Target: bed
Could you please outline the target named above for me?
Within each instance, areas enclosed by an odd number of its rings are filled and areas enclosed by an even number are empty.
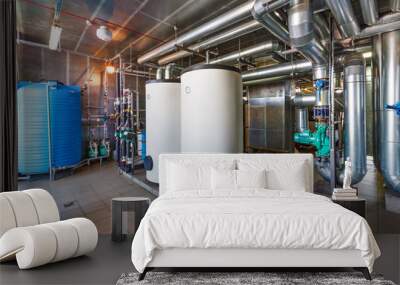
[[[380,252],[369,226],[364,218],[332,202],[329,198],[313,193],[313,156],[309,154],[162,154],[160,158],[160,195],[152,204],[141,223],[132,243],[132,261],[135,267],[141,274],[139,279],[143,279],[147,271],[154,268],[213,267],[236,268],[240,271],[244,268],[297,267],[350,267],[361,270],[366,278],[370,279],[374,261],[379,257]]]

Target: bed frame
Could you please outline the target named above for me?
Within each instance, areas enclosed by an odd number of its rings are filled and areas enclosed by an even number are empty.
[[[208,269],[212,271],[223,268],[235,271],[254,271],[254,269],[260,271],[282,268],[289,269],[316,269],[325,268],[331,270],[338,268],[352,268],[362,272],[367,281],[372,279],[359,250],[303,249],[276,249],[216,248],[201,249],[189,248],[170,248],[170,249],[155,250],[153,258],[144,271],[139,276],[139,280],[143,280],[148,271],[156,269],[161,269],[182,268],[188,270],[197,268]],[[256,159],[274,159],[278,158],[283,159],[298,159],[306,162],[309,175],[309,184],[306,191],[313,192],[313,156],[309,154],[209,154],[162,154],[160,157],[160,195],[168,191],[165,188],[167,178],[167,160],[184,159],[206,158],[211,160],[215,158],[233,159],[254,157]]]
[[[328,269],[341,268],[352,268],[362,272],[367,281],[372,279],[359,250],[296,249],[204,249],[197,249],[189,248],[185,249],[177,248],[172,249],[156,250],[152,260],[140,275],[138,280],[143,280],[147,272],[156,268],[181,268],[190,269],[199,268],[208,269],[227,268],[237,271],[252,271],[255,269],[260,269],[283,268],[287,268],[289,272],[291,268],[311,268],[324,268]]]

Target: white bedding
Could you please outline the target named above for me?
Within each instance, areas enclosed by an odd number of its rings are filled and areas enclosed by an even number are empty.
[[[142,221],[134,238],[132,246],[132,262],[138,271],[142,272],[148,263],[152,260],[154,249],[179,248],[269,248],[278,249],[282,248],[297,249],[358,249],[371,273],[375,259],[381,254],[367,222],[360,216],[332,202],[328,198],[310,193],[295,191],[288,191],[248,189],[237,191],[221,190],[217,192],[197,191],[190,191],[166,193],[154,201]]]

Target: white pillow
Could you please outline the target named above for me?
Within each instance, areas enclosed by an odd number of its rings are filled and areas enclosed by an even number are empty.
[[[309,184],[309,176],[306,161],[291,159],[243,159],[238,159],[238,170],[261,170],[265,169],[266,171],[267,188],[273,190],[305,191],[306,191]]]
[[[254,170],[236,170],[237,184],[237,188],[267,188],[267,181],[266,170],[260,170],[262,171]]]
[[[186,165],[174,163],[169,163],[168,168],[168,190],[173,191],[177,191],[209,189],[211,188],[211,167],[190,165]]]
[[[223,189],[227,189],[232,190],[236,189],[236,170],[226,169],[220,169],[212,168],[211,173],[211,186],[213,190]]]
[[[285,171],[277,169],[271,169],[267,171],[268,189],[275,190],[301,191],[306,192],[307,178],[306,173],[304,168],[305,164],[304,162],[304,167],[300,167],[292,168],[285,170]]]

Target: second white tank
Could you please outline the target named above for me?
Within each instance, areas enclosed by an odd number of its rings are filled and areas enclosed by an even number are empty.
[[[179,81],[169,80],[152,80],[147,82],[146,83],[146,148],[147,156],[146,160],[149,159],[152,161],[152,168],[146,171],[146,179],[155,183],[159,183],[159,177],[158,158],[161,153],[180,153],[180,85]]]
[[[181,77],[181,152],[235,153],[242,152],[243,143],[242,88],[242,83],[240,73],[236,68],[228,66],[212,64],[199,64],[191,67],[183,71]]]

